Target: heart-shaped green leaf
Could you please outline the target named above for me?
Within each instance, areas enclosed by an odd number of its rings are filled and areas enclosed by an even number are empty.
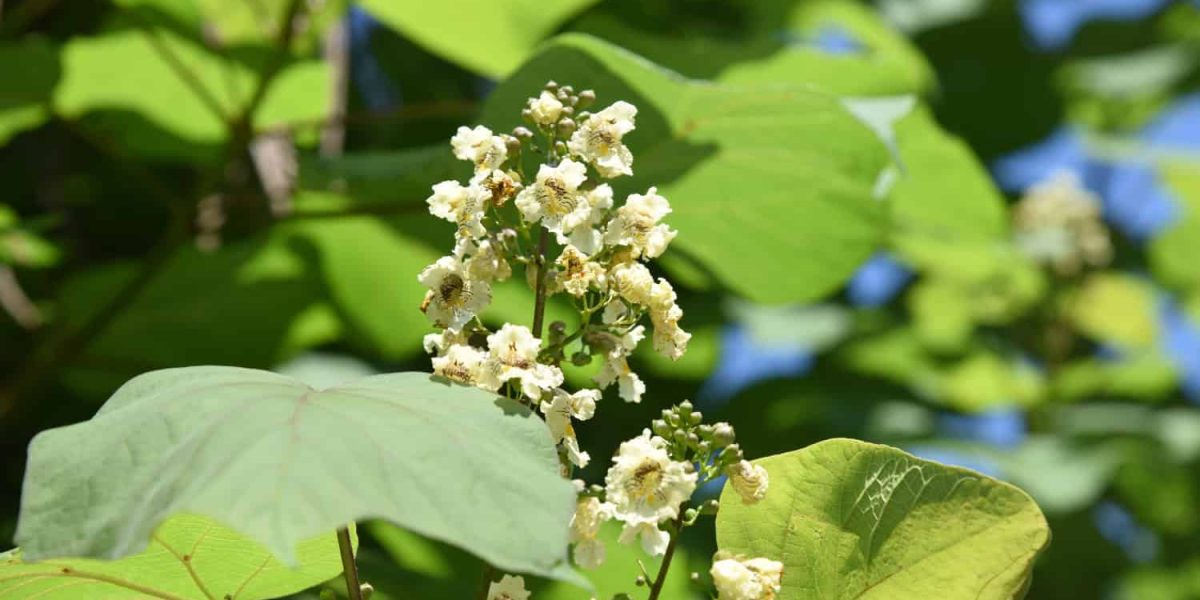
[[[1017,488],[968,470],[922,460],[890,447],[834,438],[800,450],[755,461],[770,472],[770,489],[762,503],[746,506],[728,485],[722,496],[716,531],[720,550],[781,561],[785,565],[780,600],[975,598],[1005,600],[1022,596],[1029,582],[1033,560],[1050,540],[1044,516],[1030,497]]]
[[[566,565],[567,532],[574,505],[574,488],[559,476],[555,449],[545,424],[518,403],[480,390],[442,382],[420,373],[383,374],[321,391],[275,373],[229,367],[197,367],[157,371],[140,376],[120,388],[91,421],[41,433],[31,445],[16,539],[29,559],[75,556],[119,558],[142,550],[156,527],[172,514],[193,513],[210,516],[264,545],[286,561],[293,561],[297,542],[366,517],[385,518],[418,533],[462,547],[502,569],[570,579],[575,576]]]
[[[729,288],[755,301],[774,303],[810,300],[828,293],[845,281],[879,244],[885,225],[884,205],[874,198],[874,187],[889,157],[883,144],[833,96],[809,86],[766,85],[728,86],[686,79],[599,39],[577,34],[558,37],[496,89],[485,107],[483,122],[501,131],[520,125],[520,112],[527,98],[552,79],[579,89],[594,88],[601,106],[621,99],[638,106],[637,129],[625,139],[634,155],[633,177],[611,180],[618,197],[656,185],[675,210],[666,221],[680,232],[671,247],[692,257]]]
[[[25,563],[20,549],[0,556],[0,599],[37,598],[41,600],[122,600],[130,598],[157,598],[171,600],[253,600],[282,597],[312,587],[336,576],[342,571],[338,542],[332,533],[300,542],[296,550],[298,566],[290,568],[277,560],[265,547],[210,519],[194,515],[179,515],[168,520],[157,529],[145,551],[116,561],[70,558]]]

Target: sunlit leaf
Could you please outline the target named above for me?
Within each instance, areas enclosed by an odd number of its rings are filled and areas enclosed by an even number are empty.
[[[529,56],[540,42],[553,33],[562,22],[597,1],[595,0],[559,0],[550,4],[533,0],[468,0],[449,3],[433,2],[404,3],[387,0],[358,0],[359,4],[381,21],[432,52],[479,74],[495,78],[507,75]]]
[[[132,598],[168,598],[174,600],[210,600],[214,598],[236,598],[240,600],[268,599],[289,595],[321,583],[342,573],[342,566],[336,537],[331,533],[300,542],[294,551],[295,565],[285,565],[261,545],[208,518],[192,515],[180,515],[166,520],[153,534],[145,550],[115,561],[106,561],[84,558],[56,558],[33,563],[24,563],[21,549],[0,557],[0,599],[37,598],[43,600],[122,600]]]
[[[837,438],[798,451],[757,460],[769,471],[771,486],[764,501],[748,506],[726,485],[717,520],[718,548],[732,553],[778,560],[785,564],[780,600],[859,598],[918,599],[940,597],[964,597],[1005,600],[1021,596],[1028,585],[1033,561],[1049,542],[1049,529],[1038,507],[1022,490],[971,471],[922,460],[890,447]]]

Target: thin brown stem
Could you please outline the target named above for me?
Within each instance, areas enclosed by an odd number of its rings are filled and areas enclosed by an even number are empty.
[[[545,282],[547,269],[545,254],[548,241],[548,232],[545,228],[541,228],[540,235],[537,246],[535,260],[536,295],[535,302],[535,310],[533,320],[533,336],[540,339],[542,335],[546,300],[546,287]]]
[[[679,539],[683,528],[681,516],[674,521],[674,531],[671,532],[671,537],[657,575],[651,586],[648,600],[657,600],[661,594],[673,557]]]
[[[352,541],[348,528],[340,528],[337,532],[338,541],[343,569],[343,576],[347,589],[347,594],[350,600],[363,600],[362,587],[359,578]]]

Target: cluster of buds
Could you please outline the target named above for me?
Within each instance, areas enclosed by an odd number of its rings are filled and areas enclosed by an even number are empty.
[[[571,532],[575,562],[584,568],[594,568],[604,560],[604,547],[596,538],[601,524],[612,518],[622,523],[621,543],[639,540],[644,551],[653,556],[663,555],[669,543],[671,534],[693,524],[702,515],[715,514],[719,508],[717,500],[711,500],[698,507],[685,507],[699,484],[726,474],[744,502],[757,502],[764,497],[768,483],[766,470],[744,460],[732,427],[727,423],[705,424],[701,413],[686,401],[664,411],[641,435],[622,443],[605,478],[605,485],[586,488],[578,481],[580,494]]]
[[[1069,172],[1062,172],[1030,188],[1014,209],[1014,221],[1017,247],[1028,257],[1053,269],[1058,275],[1066,277],[1077,275],[1085,266],[1102,268],[1112,259],[1112,248],[1107,229],[1103,223],[1098,199],[1084,188],[1076,175]]]
[[[583,111],[596,100],[593,92],[550,83],[534,98],[530,98],[523,113],[530,127],[518,127],[509,134],[496,134],[484,126],[460,127],[450,142],[454,156],[473,165],[473,175],[466,184],[450,180],[436,184],[427,201],[431,214],[456,225],[454,250],[423,270],[418,279],[428,289],[421,308],[439,332],[425,336],[435,373],[455,381],[504,394],[541,409],[566,462],[585,467],[589,455],[579,449],[572,422],[591,419],[602,391],[616,383],[621,399],[639,403],[646,386],[628,364],[628,357],[647,335],[646,318],[651,322],[654,349],[675,360],[683,354],[691,336],[679,326],[682,316],[673,287],[664,278],[655,279],[643,262],[661,255],[677,233],[662,222],[672,209],[655,188],[631,194],[617,207],[612,188],[605,180],[632,174],[633,155],[622,140],[635,127],[636,107],[620,101],[593,113]],[[491,301],[494,285],[510,278],[518,264],[536,298],[532,327],[507,323],[494,331],[479,318]],[[579,325],[571,331],[564,322],[553,322],[543,336],[542,318],[548,297],[564,295],[579,313]],[[564,391],[561,364],[567,359],[580,366],[599,360],[594,389]],[[536,171],[527,172],[522,156],[542,156]]]

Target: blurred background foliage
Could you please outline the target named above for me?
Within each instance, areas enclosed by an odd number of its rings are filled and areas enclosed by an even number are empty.
[[[650,392],[641,406],[611,401],[579,435],[594,456],[605,456],[664,406],[690,397],[712,418],[733,422],[749,457],[765,456],[840,435],[897,445],[923,457],[977,469],[1028,489],[1048,515],[1055,538],[1036,571],[1030,598],[1200,598],[1200,69],[1200,2],[1159,0],[518,0],[1,0],[0,16],[0,408],[0,538],[12,538],[27,442],[38,430],[86,419],[121,382],[148,369],[204,363],[273,368],[327,383],[378,371],[428,369],[418,340],[428,330],[415,273],[448,250],[448,231],[424,211],[430,184],[461,175],[445,143],[457,125],[479,122],[510,128],[524,98],[550,78],[639,105],[634,186],[659,183],[677,210],[669,220],[682,234],[656,267],[677,282],[693,344],[680,363],[638,355]],[[1040,266],[1015,241],[1012,206],[1028,189],[1066,173],[1097,199],[1112,240],[1111,261],[1071,274]],[[362,528],[364,577],[388,598],[462,597],[474,588],[481,565],[473,557],[378,522]],[[594,576],[601,591],[628,590],[637,554],[613,542],[610,562]],[[527,322],[533,295],[518,282],[498,290],[490,320]],[[869,129],[808,118],[839,103],[870,126],[881,143],[866,143]],[[689,569],[706,573],[713,542],[692,534],[683,550]],[[681,568],[668,588],[676,599],[697,596]],[[577,589],[544,586],[537,598],[573,598]],[[597,459],[583,476],[598,481],[607,461]],[[885,166],[890,174],[872,187],[869,177]]]

